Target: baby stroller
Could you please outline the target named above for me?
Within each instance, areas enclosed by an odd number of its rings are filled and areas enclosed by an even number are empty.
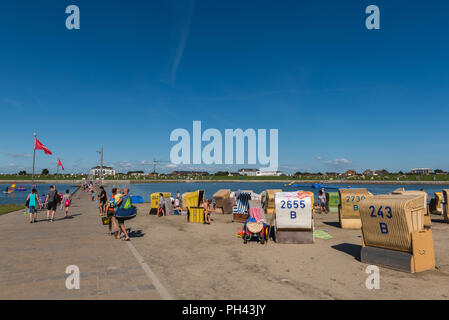
[[[244,224],[242,231],[242,238],[245,245],[248,241],[253,241],[253,240],[257,241],[262,244],[264,244],[266,240],[267,229],[267,225],[265,223],[261,213],[261,209],[258,207],[254,207],[250,209],[250,217]]]

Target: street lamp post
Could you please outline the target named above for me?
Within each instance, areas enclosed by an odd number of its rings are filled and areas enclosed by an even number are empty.
[[[102,186],[103,182],[103,145],[101,148],[101,151],[97,151],[97,153],[99,153],[101,157],[100,160],[100,183]]]
[[[37,133],[34,133],[33,150],[33,159],[32,176],[32,186],[34,186],[34,182],[35,168],[35,155],[36,151],[35,147],[37,135]]]

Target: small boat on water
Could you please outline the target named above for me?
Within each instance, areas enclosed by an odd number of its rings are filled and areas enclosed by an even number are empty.
[[[4,192],[3,190],[3,193],[8,194],[10,194],[14,192],[15,190],[15,186],[17,185],[13,184],[9,187],[8,186]]]

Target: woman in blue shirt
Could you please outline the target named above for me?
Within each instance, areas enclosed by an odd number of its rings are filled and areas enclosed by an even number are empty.
[[[29,194],[27,198],[27,201],[29,209],[29,213],[30,223],[36,222],[37,214],[37,208],[36,210],[37,204],[41,207],[41,203],[36,189],[32,189],[32,193]],[[33,216],[34,214],[34,218]]]

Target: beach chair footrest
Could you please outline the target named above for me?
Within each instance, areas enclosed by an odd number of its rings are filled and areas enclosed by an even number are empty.
[[[412,273],[412,261],[413,257],[411,253],[369,246],[364,246],[366,247],[362,247],[361,254],[361,262],[368,264],[385,267],[399,271],[410,273]]]
[[[276,229],[275,234],[275,239],[276,243],[291,244],[313,244],[314,242],[314,234],[313,230],[288,230]]]

